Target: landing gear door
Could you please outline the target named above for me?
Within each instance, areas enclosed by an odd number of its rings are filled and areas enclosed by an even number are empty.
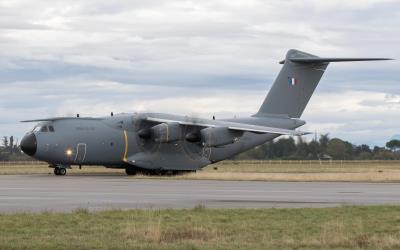
[[[75,161],[76,164],[82,164],[84,161],[86,154],[86,143],[78,143],[77,146]]]

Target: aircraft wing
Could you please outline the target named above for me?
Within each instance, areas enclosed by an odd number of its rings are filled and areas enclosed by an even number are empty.
[[[53,117],[49,118],[44,118],[28,120],[19,121],[24,123],[33,122],[52,121],[64,120],[73,119],[90,120],[102,120],[102,118],[84,117]]]
[[[208,120],[199,119],[195,118],[179,119],[171,119],[152,117],[147,117],[145,120],[158,123],[177,123],[181,125],[188,126],[196,126],[205,128],[208,127],[226,127],[231,130],[241,131],[245,132],[264,133],[268,133],[284,135],[289,135],[298,136],[308,134],[310,133],[301,131],[286,129],[256,125],[240,123],[222,121]]]
[[[260,133],[268,133],[284,135],[289,135],[298,136],[302,135],[309,134],[309,132],[285,129],[271,127],[261,126],[242,124],[240,124],[240,126],[228,126],[228,129],[242,131]]]

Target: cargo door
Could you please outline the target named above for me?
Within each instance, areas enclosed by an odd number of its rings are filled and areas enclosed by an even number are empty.
[[[82,164],[84,162],[86,154],[86,143],[78,143],[77,145],[77,149],[76,153],[75,162],[77,164]]]

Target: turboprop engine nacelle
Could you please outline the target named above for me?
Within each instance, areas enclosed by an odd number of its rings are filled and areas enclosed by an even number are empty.
[[[242,136],[243,132],[241,131],[232,131],[225,127],[210,127],[208,128],[202,129],[200,132],[201,136],[201,140],[203,144],[203,146],[210,147],[214,147],[221,146],[234,143],[234,142],[238,140],[238,137]]]
[[[151,130],[152,137],[154,138],[154,141],[164,143],[173,142],[179,140],[181,137],[181,126],[177,123],[162,123],[152,127],[150,130]]]

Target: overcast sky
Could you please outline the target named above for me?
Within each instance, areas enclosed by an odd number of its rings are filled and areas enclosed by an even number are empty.
[[[387,0],[305,1],[208,0],[191,1],[132,0],[128,1],[84,0],[0,0],[0,135],[21,137],[34,124],[20,124],[20,120],[46,117],[72,115],[79,113],[83,116],[102,116],[122,112],[151,111],[210,117],[215,114],[219,118],[251,115],[257,111],[281,66],[277,62],[283,59],[287,50],[294,48],[324,57],[390,57],[400,59],[400,2]],[[330,64],[302,117],[308,123],[302,130],[328,134],[359,144],[382,145],[393,136],[400,133],[400,60],[395,61],[346,63]]]

